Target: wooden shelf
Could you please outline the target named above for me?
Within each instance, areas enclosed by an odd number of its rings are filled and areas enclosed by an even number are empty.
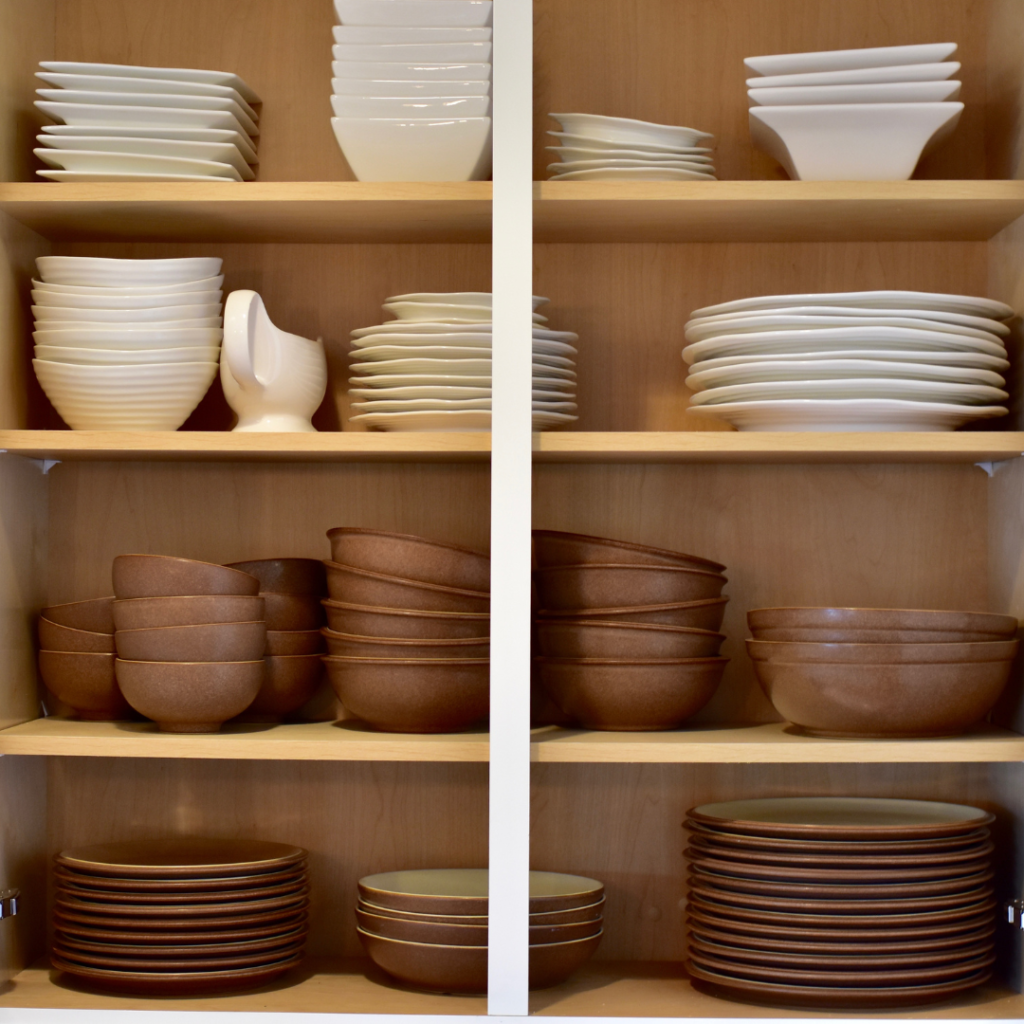
[[[767,181],[669,182],[535,182],[534,233],[537,242],[602,241],[777,241],[988,240],[1024,213],[1024,182],[996,180],[918,181],[896,182],[817,182]]]
[[[24,182],[0,184],[0,210],[51,240],[130,240],[305,242],[487,242],[491,236],[491,186],[490,182],[438,183],[312,182],[192,183],[81,183]]]

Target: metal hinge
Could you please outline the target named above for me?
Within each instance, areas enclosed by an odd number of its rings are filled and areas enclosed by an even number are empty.
[[[17,915],[17,906],[20,895],[20,890],[16,889],[9,889],[0,892],[0,920]]]
[[[1010,900],[1006,905],[1006,918],[1008,923],[1024,930],[1024,899]]]

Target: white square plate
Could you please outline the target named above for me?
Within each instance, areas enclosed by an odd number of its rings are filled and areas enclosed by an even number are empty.
[[[171,157],[216,162],[231,165],[240,176],[241,180],[253,180],[256,176],[236,145],[224,142],[192,142],[158,139],[140,139],[101,135],[91,136],[87,135],[73,136],[39,135],[36,140],[42,145],[57,150],[80,150],[157,157]]]
[[[775,87],[879,83],[883,84],[914,81],[936,81],[950,79],[962,68],[959,62],[943,62],[930,64],[917,64],[886,67],[773,76],[747,79],[745,84],[752,89]]]
[[[34,154],[50,166],[65,170],[98,173],[139,173],[200,175],[217,177],[240,182],[243,178],[232,164],[205,160],[115,152],[40,148],[33,150]]]
[[[945,60],[957,50],[957,43],[931,43],[911,45],[755,56],[744,59],[745,66],[761,75],[776,75],[857,69],[915,64],[935,63]]]
[[[98,127],[111,127],[155,129],[159,126],[176,129],[208,129],[213,128],[242,133],[246,131],[231,112],[162,107],[54,102],[36,100],[35,105],[48,115],[69,125],[87,127],[94,130]]]
[[[220,85],[234,88],[250,103],[261,103],[261,99],[240,77],[232,73],[210,70],[170,68],[100,63],[92,63],[61,61],[42,61],[39,66],[48,71],[72,74],[86,74],[127,77],[139,77]]]
[[[249,137],[244,132],[221,129],[120,127],[104,124],[101,134],[105,137],[141,140],[158,140],[215,143],[226,143],[236,147],[247,163],[258,164],[258,157]],[[42,126],[42,131],[47,134],[70,139],[93,136],[100,133],[96,127],[90,126],[60,124]]]

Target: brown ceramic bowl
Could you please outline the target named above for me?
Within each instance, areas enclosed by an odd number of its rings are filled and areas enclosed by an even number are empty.
[[[489,659],[442,660],[349,658],[330,656],[323,659],[332,686],[346,710],[382,731],[417,733],[440,733],[460,731],[484,719],[489,709]]]
[[[266,644],[266,627],[263,621],[162,627],[149,629],[119,630],[115,634],[118,656],[127,661],[184,662],[240,662],[255,661],[263,656]]]
[[[208,594],[217,595],[233,594],[244,595],[258,595],[260,582],[253,576],[224,566],[190,559],[169,556],[145,554],[130,554],[114,557],[112,573],[115,595],[120,599]]]
[[[113,633],[87,631],[59,625],[41,616],[37,624],[40,649],[58,652],[113,653],[115,648]]]
[[[566,566],[536,570],[534,577],[542,607],[547,610],[560,610],[664,604],[718,598],[727,580],[721,574],[673,566],[638,566],[623,564],[595,564]]]
[[[457,914],[432,914],[398,910],[377,906],[360,898],[357,906],[358,910],[381,917],[432,924],[446,924],[461,925],[472,924],[486,927],[488,920],[487,914],[479,915]],[[602,919],[606,900],[603,897],[598,901],[586,906],[551,912],[529,913],[529,926],[542,925],[559,925],[598,921]]]
[[[927,610],[825,607],[763,608],[749,611],[747,617],[750,628],[755,633],[764,628],[837,628],[918,630],[992,633],[994,638],[1007,638],[1016,635],[1018,624],[1016,617],[982,612]]]
[[[326,599],[323,603],[329,627],[334,631],[345,634],[405,639],[454,639],[485,638],[489,636],[490,618],[488,613],[445,612],[356,605]]]
[[[585,728],[618,731],[651,731],[675,729],[704,706],[712,697],[722,678],[728,658],[709,658],[668,661],[617,661],[605,659],[546,659],[538,659],[541,682],[558,705]]]
[[[322,560],[306,558],[279,558],[229,563],[228,567],[244,572],[257,578],[260,583],[260,590],[284,594],[315,596],[320,597],[326,593],[326,578]]]
[[[723,598],[648,606],[629,606],[617,608],[597,608],[561,611],[543,610],[537,613],[537,621],[595,620],[666,625],[715,631],[720,629],[729,598]]]
[[[267,637],[266,656],[290,656],[322,653],[324,649],[324,640],[319,630],[267,631]]]
[[[53,652],[44,650],[39,652],[39,666],[42,679],[50,691],[63,702],[73,708],[81,719],[108,721],[128,717],[130,709],[115,680],[115,655],[110,653]]]
[[[146,717],[156,721],[161,731],[197,733],[218,731],[222,723],[244,711],[253,701],[260,689],[264,674],[264,660],[241,662],[162,662],[128,661],[118,659],[115,664],[117,682],[129,704]]]
[[[746,640],[748,652],[754,661],[797,663],[886,664],[936,664],[1002,661],[1010,662],[1017,652],[1018,640],[1007,640],[973,643],[860,644],[854,643],[792,643]]]
[[[597,921],[603,918],[606,900],[602,895],[600,900],[587,906],[580,907],[567,910],[536,913],[531,913],[529,920],[530,925],[552,924],[557,925],[588,921]]]
[[[569,941],[529,946],[529,988],[534,989],[541,989],[561,983],[588,961],[596,951],[600,943],[603,931],[589,937]]]
[[[332,600],[355,604],[436,611],[485,613],[489,612],[490,596],[488,592],[454,588],[371,572],[327,561],[328,589]]]
[[[264,591],[261,596],[265,604],[265,619],[268,631],[283,632],[301,632],[317,630],[322,626],[324,617],[319,598],[315,596],[286,594]]]
[[[778,628],[759,628],[754,635],[755,640],[792,643],[904,644],[992,642],[1007,638],[1003,635],[989,632],[894,629],[861,629],[840,627],[830,628]]]
[[[418,536],[359,528],[337,527],[327,532],[331,545],[331,557],[334,562],[381,574],[395,576],[459,589],[490,591],[490,559],[487,555],[459,546],[429,540]]]
[[[292,713],[305,704],[315,693],[323,677],[324,670],[321,655],[316,653],[304,655],[264,657],[265,673],[259,692],[245,713],[247,717],[258,717],[275,720]]]
[[[249,595],[195,595],[118,600],[113,602],[113,620],[117,630],[127,630],[208,624],[227,622],[249,622],[265,619],[265,607],[263,597]]]
[[[114,623],[112,615],[113,596],[52,606],[43,609],[41,615],[52,623],[74,629],[92,632],[114,633]]]
[[[696,556],[629,542],[567,532],[544,530],[533,530],[535,560],[539,568],[545,568],[592,563],[606,564],[621,563],[636,565],[659,565],[680,566],[718,573],[724,572],[726,567],[719,563]]]
[[[725,636],[717,632],[660,625],[596,620],[567,620],[545,620],[537,623],[538,647],[544,656],[557,658],[676,659],[716,657]]]
[[[489,638],[427,640],[369,637],[344,634],[325,628],[321,632],[326,641],[329,653],[333,655],[361,658],[429,659],[434,658],[452,659],[459,658],[484,659],[489,658]]]

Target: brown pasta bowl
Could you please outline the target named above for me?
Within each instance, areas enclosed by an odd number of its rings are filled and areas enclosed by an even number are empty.
[[[342,634],[409,639],[456,639],[487,638],[491,627],[489,613],[431,611],[401,608],[377,607],[346,603],[329,599],[322,602],[330,629]]]
[[[683,627],[584,619],[578,620],[539,620],[536,628],[540,651],[544,656],[558,658],[681,659],[717,656],[725,636],[717,632]]]
[[[130,661],[181,662],[238,662],[255,661],[263,656],[266,644],[266,627],[264,621],[253,621],[181,626],[170,626],[146,629],[118,630],[115,637],[119,658]]]
[[[263,591],[261,597],[265,605],[265,619],[268,630],[276,632],[305,632],[319,629],[323,623],[323,611],[318,596],[287,594]]]
[[[858,644],[854,643],[792,643],[752,640],[746,640],[746,646],[753,661],[800,663],[883,664],[963,664],[975,662],[1010,662],[1017,652],[1018,641],[1011,640],[971,643]]]
[[[218,595],[258,595],[260,582],[249,574],[217,564],[170,556],[146,554],[129,554],[114,557],[112,574],[115,594],[119,599],[207,594]]]
[[[535,560],[538,566],[544,568],[592,563],[608,564],[621,563],[636,565],[659,565],[680,566],[718,573],[724,572],[726,567],[714,561],[689,554],[618,540],[574,533],[546,530],[533,530]]]
[[[228,567],[233,568],[253,576],[259,580],[260,590],[284,594],[322,596],[326,591],[326,578],[322,560],[306,558],[278,558],[228,563]]]
[[[902,644],[959,643],[991,642],[1006,639],[1005,635],[990,632],[899,629],[862,629],[841,627],[807,628],[765,628],[757,629],[754,639],[764,641],[794,643]]]
[[[993,634],[992,639],[1013,637],[1018,629],[1018,621],[1016,617],[984,612],[928,610],[826,607],[757,608],[748,612],[748,623],[755,636],[763,628],[842,628],[898,630],[925,630],[943,632],[967,632]]]
[[[112,614],[113,596],[57,605],[44,608],[41,614],[43,618],[57,625],[88,632],[113,633],[115,628]]]
[[[292,630],[288,631],[268,630],[267,637],[266,656],[290,656],[320,653],[324,650],[324,641],[320,630]]]
[[[542,607],[546,610],[562,610],[664,604],[719,598],[727,579],[722,574],[680,567],[593,563],[584,565],[566,566],[535,570],[534,577]]]
[[[63,702],[73,708],[81,719],[108,721],[128,717],[130,709],[115,680],[115,657],[114,653],[56,652],[44,650],[39,652],[40,673],[47,688]]]
[[[490,604],[490,592],[453,588],[364,570],[333,562],[326,562],[329,594],[332,600],[356,604],[437,611],[488,613]]]
[[[265,619],[265,607],[263,598],[255,595],[187,595],[119,600],[113,601],[113,622],[118,630],[131,630],[178,626],[200,625],[229,622],[251,622]]]
[[[716,631],[720,629],[729,598],[722,598],[644,606],[635,606],[577,609],[561,611],[546,609],[537,613],[537,621],[593,620],[655,624]]]
[[[325,628],[321,630],[330,654],[359,658],[436,658],[451,659],[460,658],[485,659],[489,657],[489,638],[451,639],[407,639],[348,635]]]
[[[301,708],[315,693],[323,677],[322,656],[318,653],[303,655],[279,656],[268,656],[264,658],[265,674],[258,693],[245,712],[246,717],[275,721]]]
[[[115,650],[113,632],[97,632],[77,629],[57,624],[41,616],[37,624],[40,649],[58,652],[111,653]]]

